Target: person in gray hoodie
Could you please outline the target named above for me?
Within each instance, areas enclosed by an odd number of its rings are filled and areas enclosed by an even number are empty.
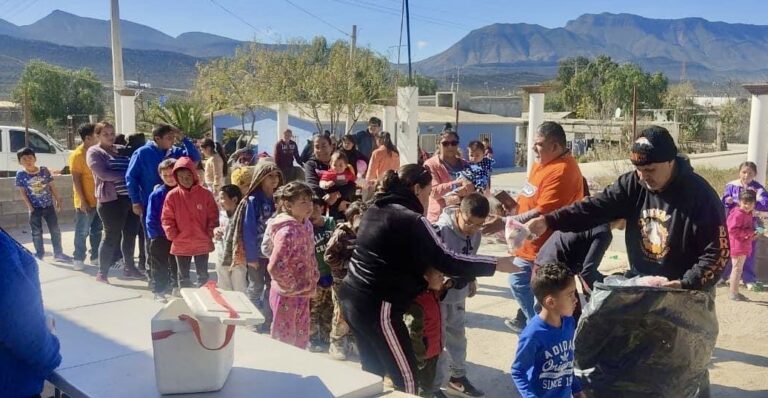
[[[468,397],[483,397],[484,393],[472,385],[466,375],[466,363],[467,341],[465,334],[465,302],[467,297],[474,297],[478,285],[474,278],[452,278],[452,288],[447,290],[441,301],[442,331],[445,348],[439,357],[433,391],[439,391],[446,379],[450,367],[450,377],[448,381],[447,389],[450,395]],[[463,198],[459,206],[451,206],[444,208],[435,226],[438,234],[447,248],[457,254],[476,255],[481,241],[481,230],[490,211],[489,199],[478,193],[473,193]]]

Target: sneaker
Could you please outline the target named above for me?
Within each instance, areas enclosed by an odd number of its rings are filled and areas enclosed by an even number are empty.
[[[171,294],[173,297],[180,298],[181,298],[180,289],[178,287],[174,287]]]
[[[73,258],[63,253],[59,253],[54,255],[54,259],[60,261],[66,262],[70,262],[74,259]]]
[[[127,268],[125,268],[123,274],[123,278],[130,279],[141,280],[145,279],[144,275],[139,272],[138,270]]]
[[[309,350],[312,352],[318,353],[327,352],[329,348],[327,347],[329,346],[324,343],[320,342],[310,342],[310,346]]]
[[[517,317],[513,319],[508,318],[504,320],[504,324],[513,332],[517,334],[521,334],[527,323],[524,318]]]
[[[125,263],[124,259],[121,258],[114,263],[111,268],[114,269],[124,268],[125,267]]]
[[[100,272],[98,272],[96,276],[96,281],[99,282],[107,284],[110,284],[106,276],[104,275]]]
[[[98,267],[100,264],[98,258],[95,258],[90,260],[90,264],[95,267]]]
[[[345,349],[342,343],[332,343],[329,348],[328,354],[335,360],[344,361],[347,359],[347,354]]]
[[[746,297],[740,293],[729,293],[729,299],[730,299],[734,301],[749,301],[747,297]]]
[[[745,285],[746,289],[750,291],[754,291],[755,285],[754,283],[746,283]]]
[[[73,270],[78,271],[82,271],[85,267],[85,265],[83,261],[81,260],[74,260],[73,265]]]
[[[483,392],[472,385],[470,381],[465,376],[460,378],[451,377],[449,381],[448,385],[445,391],[449,395],[468,398],[484,397],[484,392]]]
[[[726,287],[727,285],[726,281],[722,279],[721,279],[716,283],[716,287]]]
[[[154,296],[154,301],[160,303],[167,303],[167,300],[164,294],[160,293],[155,293]]]

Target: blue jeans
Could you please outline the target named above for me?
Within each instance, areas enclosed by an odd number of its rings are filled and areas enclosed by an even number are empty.
[[[534,310],[534,296],[530,284],[531,280],[533,263],[529,261],[516,257],[512,262],[523,270],[521,272],[511,273],[508,278],[509,285],[513,296],[518,303],[526,318],[528,320],[532,319],[536,314]]]
[[[102,226],[101,220],[97,213],[96,208],[92,208],[87,212],[83,212],[79,209],[75,209],[75,231],[74,246],[75,248],[73,258],[77,261],[84,261],[86,256],[86,238],[89,238],[91,250],[90,260],[98,259],[98,252],[101,240]]]
[[[56,211],[53,206],[43,208],[34,208],[30,214],[29,222],[31,229],[31,233],[34,247],[38,258],[44,257],[44,248],[42,220],[45,219],[51,237],[51,241],[55,255],[63,254],[61,239],[61,234],[58,222]]]

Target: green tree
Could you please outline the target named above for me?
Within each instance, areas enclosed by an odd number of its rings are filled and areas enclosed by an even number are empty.
[[[556,83],[557,90],[550,96],[549,109],[576,111],[577,117],[606,119],[613,115],[617,107],[627,110],[631,107],[633,87],[637,87],[638,101],[642,107],[658,107],[662,104],[663,96],[668,84],[666,77],[659,73],[655,74],[646,73],[636,64],[624,64],[620,65],[607,56],[600,56],[593,60],[582,57],[570,58],[560,61]]]
[[[204,112],[202,107],[193,103],[181,100],[175,100],[162,106],[155,104],[152,105],[149,112],[149,118],[152,124],[164,123],[172,125],[180,129],[186,135],[192,138],[201,138],[210,131],[210,121]]]
[[[702,113],[704,109],[695,103],[693,98],[696,92],[692,83],[688,82],[685,82],[669,87],[664,97],[663,103],[664,107],[672,110],[673,114],[673,121],[680,123],[681,139],[688,141],[695,141],[704,128],[705,121]]]
[[[101,116],[104,112],[104,93],[102,84],[90,69],[70,70],[51,65],[41,61],[30,61],[25,67],[12,93],[12,97],[16,102],[21,102],[25,94],[29,102],[31,121],[44,125],[50,129],[66,125],[67,115],[80,114],[95,114]]]
[[[719,120],[721,124],[721,132],[722,136],[720,139],[721,149],[725,149],[726,142],[737,142],[742,143],[747,142],[749,127],[750,110],[749,103],[743,99],[734,99],[729,101],[719,109]]]
[[[348,113],[354,123],[374,103],[383,102],[392,95],[393,74],[388,62],[368,49],[357,47],[352,60],[348,43],[341,40],[329,45],[323,37],[317,37],[311,43],[301,42],[291,43],[278,51],[254,45],[237,52],[233,58],[221,59],[199,67],[195,88],[195,96],[203,101],[210,102],[210,97],[220,108],[254,110],[257,106],[278,103],[293,103],[307,116],[314,119],[319,132],[325,128],[323,121],[329,121],[331,131],[338,131]]]
[[[419,95],[434,95],[437,91],[437,81],[427,76],[422,75],[418,74],[413,74],[413,85],[418,86]],[[408,86],[408,75],[398,75],[398,86]]]

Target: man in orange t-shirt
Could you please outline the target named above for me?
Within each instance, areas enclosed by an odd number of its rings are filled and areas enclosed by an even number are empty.
[[[75,214],[74,261],[73,270],[82,270],[85,266],[84,262],[86,257],[86,239],[89,238],[91,251],[90,256],[91,265],[98,266],[98,254],[102,232],[102,223],[96,210],[95,183],[91,170],[86,163],[86,153],[89,148],[98,143],[94,130],[94,124],[88,123],[79,126],[78,131],[83,143],[71,152],[68,161],[73,182],[73,195]]]
[[[518,198],[518,218],[523,223],[537,216],[546,214],[581,200],[584,195],[583,179],[578,165],[566,146],[566,137],[562,126],[554,122],[544,122],[537,130],[534,139],[534,151],[536,162],[532,168],[527,181]],[[515,253],[514,263],[524,271],[509,274],[509,286],[525,317],[506,321],[507,326],[519,333],[525,326],[526,322],[534,316],[534,298],[530,284],[533,263],[539,251],[552,232],[548,231],[534,240],[527,240]]]

